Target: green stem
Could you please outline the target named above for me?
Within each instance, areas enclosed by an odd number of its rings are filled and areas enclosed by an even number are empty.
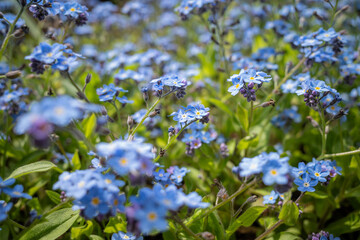
[[[77,90],[78,96],[83,99],[88,103],[90,103],[90,102],[86,96],[75,82],[72,78],[69,72],[66,72],[68,78],[72,84]]]
[[[1,60],[3,55],[5,51],[11,36],[11,34],[13,31],[24,10],[27,5],[26,6],[22,6],[15,19],[12,24],[11,24],[6,36],[2,44],[0,51],[0,60]],[[32,0],[31,2],[28,4],[31,4]]]
[[[195,121],[192,121],[188,123],[183,127],[181,128],[177,134],[170,139],[170,142],[169,140],[167,144],[163,149],[163,150],[167,150],[173,143],[181,133],[184,129],[187,129],[185,128],[194,122]],[[158,155],[153,161],[153,162],[157,162],[160,158],[161,157],[159,153]]]
[[[5,143],[2,163],[1,166],[2,170],[1,171],[1,175],[4,180],[5,177],[5,173],[6,167],[5,169],[6,161],[6,156],[8,148],[8,116],[5,112]]]
[[[269,228],[263,233],[254,240],[261,240],[263,239],[269,234],[281,225],[282,225],[284,221],[282,220],[280,220],[277,222]]]
[[[7,221],[14,226],[20,228],[20,229],[24,229],[27,228],[22,225],[9,218],[8,217]]]
[[[333,158],[338,157],[347,156],[351,155],[360,154],[360,149],[355,150],[346,152],[339,153],[327,154],[325,154],[320,156],[316,159],[319,160],[329,158]]]
[[[320,114],[322,125],[322,133],[321,131],[322,137],[322,151],[320,156],[321,156],[325,155],[326,151],[326,124],[325,119],[324,110],[321,110]]]
[[[242,186],[233,194],[228,198],[222,202],[208,210],[208,211],[200,215],[199,217],[191,219],[190,221],[185,224],[188,226],[190,226],[193,222],[203,218],[207,216],[219,208],[225,205],[242,193],[247,190],[250,186],[254,185],[256,181],[256,177],[254,180],[247,185],[242,184]]]
[[[150,107],[142,119],[132,132],[129,134],[128,141],[131,141],[136,132],[140,126],[141,126],[148,116],[154,109],[158,104],[160,102],[161,98],[160,96],[155,103]]]
[[[253,117],[254,104],[253,101],[251,101],[250,112],[249,118],[248,122],[249,120],[248,127],[248,135],[250,135],[250,128],[252,123]]]
[[[271,99],[273,94],[279,90],[282,84],[286,82],[286,80],[288,80],[302,65],[305,61],[306,59],[305,55],[298,63],[295,67],[292,68],[290,72],[289,71],[275,88],[271,94],[270,93],[267,99],[269,99],[267,100]]]
[[[71,163],[71,162],[66,153],[62,144],[61,144],[60,140],[57,140],[56,142],[58,147],[60,151],[64,156],[69,163]]]
[[[198,236],[193,232],[183,223],[181,219],[180,219],[176,216],[175,215],[172,219],[176,221],[185,231],[187,233],[195,239],[197,240],[201,240],[203,239]]]

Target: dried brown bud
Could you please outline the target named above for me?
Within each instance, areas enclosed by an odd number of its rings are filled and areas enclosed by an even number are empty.
[[[128,125],[130,129],[134,126],[135,123],[133,118],[130,116],[129,115],[127,121],[127,125]]]
[[[16,70],[15,71],[11,71],[5,74],[6,78],[10,79],[14,79],[20,77],[22,73],[20,72],[22,71]]]
[[[0,19],[4,18],[4,16],[2,12],[0,12]]]
[[[317,11],[314,11],[313,14],[316,18],[322,21],[324,21],[324,18],[317,13]]]
[[[314,120],[311,116],[307,116],[308,121],[309,120],[313,127],[318,128],[316,127],[320,127],[319,126],[318,122]]]
[[[149,117],[152,118],[160,114],[160,109],[158,108],[157,107],[154,111],[149,114]]]
[[[204,232],[200,233],[200,236],[205,240],[215,240],[215,236],[211,233],[209,232]]]
[[[166,151],[166,149],[164,149],[160,148],[160,152],[159,153],[160,157],[163,157],[165,155]]]
[[[259,105],[264,108],[265,108],[269,106],[270,106],[274,107],[275,105],[275,101],[272,99],[271,99],[267,102],[265,102]]]

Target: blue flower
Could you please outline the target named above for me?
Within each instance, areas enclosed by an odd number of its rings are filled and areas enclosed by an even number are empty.
[[[163,231],[167,229],[168,225],[165,216],[166,218],[166,212],[167,212],[165,207],[157,205],[158,206],[151,204],[151,201],[145,208],[139,209],[139,210],[135,212],[135,217],[139,222],[139,226],[140,230],[144,233],[149,233],[154,230]]]
[[[165,172],[164,169],[159,169],[161,170],[155,171],[154,170],[153,175],[156,181],[167,181],[169,179],[170,175],[170,174]]]
[[[7,179],[3,181],[3,180],[0,176],[0,195],[4,189],[9,189],[9,187],[15,183],[15,179],[13,178]]]
[[[288,179],[286,175],[289,171],[289,168],[284,164],[283,164],[278,160],[269,160],[263,167],[263,180],[264,184],[269,185],[271,185],[275,183],[278,184],[282,185],[287,183]]]
[[[307,172],[307,168],[308,169],[305,163],[304,162],[300,162],[299,164],[298,162],[298,168],[293,167],[295,168],[293,168],[292,172],[296,177],[300,177]]]
[[[23,198],[30,199],[32,198],[29,194],[25,193],[23,193],[24,187],[22,185],[18,184],[19,185],[15,185],[14,189],[8,188],[3,189],[3,192],[8,195],[12,198]]]
[[[131,233],[127,232],[128,233],[125,233],[121,231],[117,232],[119,233],[114,233],[111,238],[111,240],[143,240],[143,236],[137,237]]]
[[[325,170],[325,172],[322,168],[321,164],[316,164],[314,168],[308,168],[308,171],[310,175],[310,177],[321,182],[325,182],[327,181],[326,177],[329,176],[330,172]]]
[[[264,164],[264,160],[257,156],[253,158],[243,158],[239,165],[240,169],[240,175],[241,177],[245,177],[256,174],[260,173]]]
[[[63,9],[62,10],[64,15],[67,16],[74,18],[78,18],[80,14],[85,13],[87,14],[87,7],[83,6],[76,2],[68,2],[63,5]]]
[[[56,43],[52,45],[50,45],[46,42],[42,42],[39,46],[35,47],[35,48],[32,54],[24,58],[27,59],[33,59],[37,60],[46,64],[52,64],[63,55],[63,50],[67,47],[64,45]]]
[[[180,168],[177,166],[175,166],[173,171],[170,177],[170,178],[176,185],[180,185],[182,183],[183,179],[188,172],[190,172],[190,170],[189,170],[184,167]]]
[[[8,203],[4,202],[6,201],[0,200],[0,222],[4,221],[7,217],[8,217],[7,212],[9,212],[13,205],[14,204],[10,202]]]
[[[109,206],[107,202],[107,198],[108,198],[107,194],[101,189],[96,187],[92,187],[83,198],[79,199],[80,204],[81,203],[83,210],[84,208],[84,213],[87,218],[93,218],[100,214],[104,214],[103,215],[107,214],[109,210]]]
[[[318,180],[312,180],[309,174],[307,173],[306,173],[301,177],[303,178],[296,178],[294,181],[295,184],[299,186],[298,189],[299,191],[304,192],[314,192],[315,190],[316,189],[312,187],[314,187],[318,184]]]
[[[264,196],[264,199],[263,204],[274,204],[279,196],[279,194],[273,190],[274,191],[271,191],[270,195],[268,195]]]
[[[132,171],[136,171],[139,167],[140,163],[137,158],[136,153],[132,152],[133,151],[130,151],[126,152],[119,152],[112,156],[108,159],[107,164],[118,174],[122,176],[127,174]]]

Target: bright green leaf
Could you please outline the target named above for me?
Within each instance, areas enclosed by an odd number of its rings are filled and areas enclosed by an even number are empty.
[[[41,161],[37,162],[22,166],[13,171],[7,179],[12,178],[16,178],[32,173],[39,172],[43,172],[51,170],[52,168],[56,168],[56,165],[51,162],[47,161]]]
[[[73,156],[71,161],[73,165],[74,170],[77,170],[81,169],[81,164],[78,152],[78,150],[76,150]]]
[[[54,191],[48,190],[45,191],[47,195],[50,199],[50,200],[56,204],[60,204],[61,203],[60,194]]]
[[[79,211],[74,211],[70,208],[64,208],[66,209],[61,209],[50,214],[44,217],[39,221],[37,221],[27,229],[25,233],[21,236],[19,240],[52,240],[56,239],[65,233],[73,224],[79,216]]]
[[[81,239],[79,238],[83,235],[90,236],[90,235],[93,231],[94,226],[93,225],[92,221],[88,220],[86,223],[86,225],[78,227],[72,227],[71,230],[71,239]]]
[[[120,217],[111,217],[109,221],[104,230],[105,233],[116,233],[120,231],[126,232],[126,227],[127,223]]]
[[[84,125],[82,126],[84,126],[85,136],[87,138],[89,138],[94,131],[96,126],[96,118],[95,114],[92,114],[91,116],[84,121]]]
[[[242,226],[247,227],[251,226],[257,219],[266,209],[268,207],[260,206],[253,206],[248,209],[242,214],[230,225],[226,231],[226,236],[228,240],[234,232],[240,227]]]
[[[290,226],[295,224],[299,216],[299,210],[296,204],[292,201],[287,201],[283,206],[281,210],[279,215],[279,219],[284,221],[285,224],[290,225]]]

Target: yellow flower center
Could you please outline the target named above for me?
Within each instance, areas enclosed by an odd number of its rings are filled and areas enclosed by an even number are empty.
[[[239,88],[240,86],[240,84],[238,84],[237,83],[236,88]]]
[[[321,175],[318,173],[313,174],[317,177],[319,177]]]
[[[315,87],[316,90],[320,90],[320,87]]]
[[[75,8],[71,8],[70,11],[74,12],[76,9]]]
[[[271,175],[276,175],[277,173],[278,172],[274,169],[270,171]]]
[[[126,158],[122,158],[119,160],[119,164],[122,166],[125,166],[127,163],[128,162]]]
[[[310,186],[309,183],[304,183],[303,186],[305,187],[309,187]]]
[[[148,215],[148,219],[151,221],[153,221],[157,219],[157,214],[154,212],[150,212]]]
[[[111,184],[113,182],[109,179],[107,179],[104,181],[108,184]]]
[[[93,205],[97,205],[101,202],[100,201],[98,197],[94,197],[91,202]]]
[[[255,78],[254,77],[250,77],[250,80],[254,80]]]
[[[55,113],[58,115],[62,115],[65,111],[66,110],[62,107],[58,107],[55,109]]]

